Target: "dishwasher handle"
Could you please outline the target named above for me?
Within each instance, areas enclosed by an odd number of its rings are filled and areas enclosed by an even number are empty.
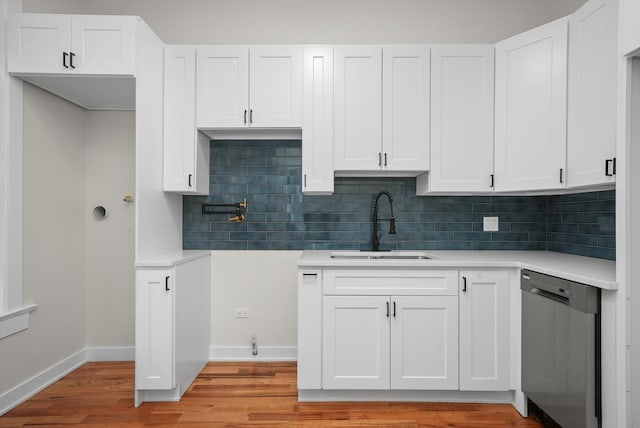
[[[554,301],[565,305],[569,305],[569,298],[565,296],[559,295],[536,287],[532,287],[528,290],[524,290],[531,293]]]

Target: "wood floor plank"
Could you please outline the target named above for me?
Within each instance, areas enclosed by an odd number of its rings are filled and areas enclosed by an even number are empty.
[[[120,427],[175,427],[239,428],[250,427],[323,428],[342,427],[428,428],[433,427],[474,428],[504,428],[508,427],[541,428],[541,424],[533,418],[522,418],[512,406],[500,404],[378,402],[311,402],[299,403],[297,399],[296,363],[209,363],[179,402],[157,403],[144,403],[138,408],[133,407],[134,375],[134,364],[130,362],[87,363],[1,417],[0,427],[55,426]]]

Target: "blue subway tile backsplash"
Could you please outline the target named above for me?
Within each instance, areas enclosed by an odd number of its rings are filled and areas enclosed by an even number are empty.
[[[382,189],[392,194],[397,235],[388,234],[388,222],[380,221],[381,249],[470,250],[548,250],[615,260],[615,192],[611,191],[552,196],[415,196],[415,178],[335,178],[335,194],[326,196],[303,196],[301,186],[301,141],[211,141],[210,178],[210,196],[184,196],[183,249],[229,249],[236,250],[371,249],[371,209],[374,196]],[[228,222],[231,215],[201,215],[201,203],[239,203],[244,197],[248,200],[245,223]],[[499,232],[483,232],[484,216],[499,216]],[[379,201],[380,218],[388,218],[389,206],[385,197]]]

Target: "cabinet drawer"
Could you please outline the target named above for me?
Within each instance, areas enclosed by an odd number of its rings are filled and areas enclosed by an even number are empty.
[[[401,269],[395,270],[373,268],[369,269],[329,270],[324,272],[323,294],[346,295],[386,295],[391,294],[414,295],[458,295],[457,280],[458,272],[446,270]]]

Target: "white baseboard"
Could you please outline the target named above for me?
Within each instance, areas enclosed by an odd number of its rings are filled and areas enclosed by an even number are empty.
[[[70,356],[50,367],[10,390],[0,395],[0,415],[2,415],[23,402],[72,371],[79,367],[87,361],[87,355],[86,348]]]
[[[87,361],[92,362],[115,361],[135,361],[135,346],[122,346],[120,347],[86,347],[87,357]]]
[[[297,357],[297,352],[296,347],[263,346],[258,348],[258,355],[252,355],[252,348],[248,346],[242,347],[213,346],[210,349],[209,361],[296,361]]]

